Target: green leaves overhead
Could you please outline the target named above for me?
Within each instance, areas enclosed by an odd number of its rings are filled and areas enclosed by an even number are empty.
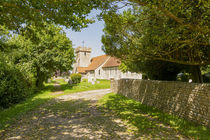
[[[0,3],[0,25],[5,25],[10,29],[15,30],[19,30],[20,27],[24,24],[36,23],[34,24],[37,26],[43,26],[43,22],[53,23],[65,26],[68,28],[71,28],[75,30],[80,30],[80,28],[86,27],[88,23],[92,23],[93,21],[85,17],[90,13],[93,8],[97,8],[101,5],[101,1],[99,0],[2,0]]]
[[[123,12],[110,11],[102,17],[105,22],[104,35],[102,38],[103,45],[103,50],[108,54],[116,56],[124,60],[132,61],[153,60],[159,60],[191,65],[208,65],[210,56],[209,31],[209,11],[209,4],[205,1],[201,0],[199,1],[181,0],[177,1],[173,0],[172,1],[144,0],[129,0],[133,3],[133,7]]]

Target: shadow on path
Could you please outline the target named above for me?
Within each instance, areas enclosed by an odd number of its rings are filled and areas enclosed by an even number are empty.
[[[127,139],[132,139],[133,136],[126,132],[127,128],[122,122],[110,114],[99,111],[95,105],[96,100],[75,99],[66,101],[55,99],[57,100],[52,100],[47,103],[39,108],[38,110],[32,111],[26,114],[19,119],[16,124],[10,127],[1,135],[1,139],[45,139],[57,139],[61,140],[70,139]]]
[[[124,121],[123,121],[116,115],[110,110],[97,106],[97,101],[104,95],[110,92],[110,90],[106,89],[104,90],[99,90],[83,92],[61,96],[55,99],[51,100],[46,103],[42,105],[37,109],[29,112],[20,117],[14,124],[7,128],[4,132],[0,133],[0,139],[2,140],[7,139],[5,140],[18,139],[25,140],[40,139],[47,140],[47,139],[51,140],[55,139],[58,140],[81,139],[79,140],[98,139],[127,139],[125,140],[134,139],[156,139],[165,138],[178,139],[183,138],[178,135],[177,132],[166,127],[157,127],[157,121],[154,121],[146,116],[133,116],[129,113],[129,109],[127,110],[127,114],[124,114],[125,117],[131,117],[130,122],[133,118],[134,123],[138,122],[140,127],[136,128],[140,130],[136,136],[131,130],[136,129]],[[128,109],[121,102],[117,100],[117,104],[118,104],[123,108]],[[55,92],[61,91],[61,90],[55,90]],[[162,125],[158,121],[158,125]],[[117,107],[119,105],[114,105]],[[135,108],[135,105],[132,107]]]

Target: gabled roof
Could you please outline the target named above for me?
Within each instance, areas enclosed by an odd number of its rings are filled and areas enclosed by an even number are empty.
[[[87,67],[86,71],[91,71],[96,69],[104,63],[110,56],[104,55],[100,56],[98,56],[91,59],[91,64]]]
[[[91,59],[91,62],[89,66],[87,67],[77,67],[77,72],[80,73],[86,73],[88,71],[92,71],[96,69],[103,64],[104,64],[103,67],[104,68],[114,67],[118,67],[121,63],[122,62],[118,59],[114,57],[112,57],[105,55],[101,55],[103,56],[98,56]]]
[[[77,67],[77,72],[80,73],[86,73],[86,71],[87,67]]]
[[[103,68],[113,67],[117,67],[120,66],[121,62],[120,60],[114,57],[110,57],[108,61],[104,64]]]

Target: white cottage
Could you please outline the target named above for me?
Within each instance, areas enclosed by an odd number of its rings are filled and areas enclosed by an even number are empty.
[[[117,58],[106,55],[98,56],[91,59],[90,60],[91,49],[89,48],[83,47],[79,47],[75,49],[76,57],[76,63],[74,64],[74,68],[73,72],[82,74],[83,78],[87,78],[102,79],[110,79],[112,78],[116,79],[127,78],[138,79],[142,79],[142,74],[129,72],[124,73],[119,70],[119,67],[121,63],[122,62],[118,59]]]

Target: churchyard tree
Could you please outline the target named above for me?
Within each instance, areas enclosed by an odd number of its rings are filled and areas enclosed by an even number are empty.
[[[45,27],[41,30],[35,26],[31,25],[26,27],[24,31],[22,31],[20,35],[15,35],[9,42],[10,46],[11,45],[13,49],[13,51],[17,54],[12,58],[15,64],[16,65],[20,67],[20,69],[25,69],[31,73],[32,73],[36,80],[36,87],[40,87],[39,88],[43,87],[43,82],[52,76],[52,75],[54,71],[59,69],[60,70],[67,71],[71,69],[72,69],[72,64],[74,61],[74,51],[72,47],[72,43],[66,35],[62,28],[56,26],[52,24],[45,24]]]
[[[182,0],[178,1],[160,1],[154,0],[150,1],[146,0],[130,0],[132,8],[125,10],[123,13],[116,10],[112,10],[103,15],[103,18],[105,22],[104,34],[102,38],[103,45],[103,50],[108,54],[119,58],[124,61],[130,61],[132,62],[153,60],[173,62],[179,64],[189,65],[192,73],[194,82],[202,82],[202,79],[200,70],[200,66],[204,66],[209,64],[210,53],[209,38],[209,9],[208,11],[209,3],[203,0],[195,1],[186,1]]]
[[[36,87],[43,87],[43,81],[50,77],[52,73],[55,69],[67,70],[71,69],[71,65],[74,59],[72,45],[71,41],[66,36],[64,32],[58,26],[63,26],[78,31],[82,28],[87,27],[88,24],[95,22],[91,19],[87,19],[87,15],[91,12],[91,10],[98,7],[102,2],[98,0],[55,0],[51,1],[47,0],[38,1],[34,0],[4,0],[0,2],[0,55],[1,65],[0,74],[0,97],[4,99],[0,106],[6,107],[23,99],[34,91],[30,92],[35,82]]]

